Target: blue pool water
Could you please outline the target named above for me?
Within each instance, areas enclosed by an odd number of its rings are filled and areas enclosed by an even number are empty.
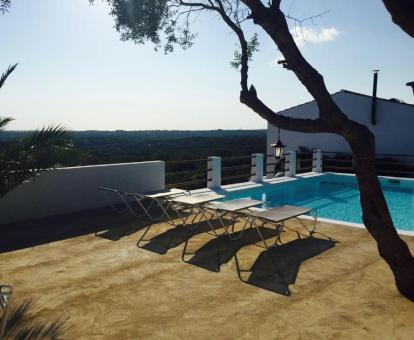
[[[359,198],[359,190],[354,176],[331,174],[323,174],[323,175],[264,186],[264,187],[233,192],[226,196],[226,200],[230,200],[238,198],[251,198],[265,201],[265,207],[273,207],[283,205],[295,205],[313,208],[317,209],[319,217],[336,220],[357,223],[362,223],[362,216]],[[395,181],[385,178],[381,178],[381,184],[395,225],[397,229],[408,231],[414,231],[414,181],[406,180]]]

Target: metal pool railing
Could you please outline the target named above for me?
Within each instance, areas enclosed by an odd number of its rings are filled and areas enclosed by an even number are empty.
[[[314,153],[312,152],[297,152],[296,165],[296,173],[298,173],[298,174],[312,171],[314,158]]]
[[[287,171],[290,164],[290,160],[285,157],[288,156],[288,153],[284,153],[281,159],[275,161],[275,156],[271,154],[266,155],[265,161],[264,164],[264,176],[273,175],[278,172],[280,172],[284,173]]]
[[[403,177],[414,178],[414,155],[406,155],[398,154],[394,155],[390,154],[376,154],[376,164],[377,174],[380,175],[398,177]],[[348,173],[353,173],[354,171],[353,166],[354,160],[351,153],[327,152],[323,152],[323,171],[328,171]]]
[[[252,173],[251,171],[252,167],[252,156],[250,155],[248,156],[241,156],[223,157],[221,158],[222,162],[221,173],[221,182],[223,185],[228,184],[247,181],[251,179]]]
[[[230,184],[240,182],[249,181],[254,174],[254,165],[255,155],[243,155],[241,156],[219,157],[211,157],[204,159],[188,160],[166,161],[166,171],[165,175],[166,181],[166,188],[178,187],[189,190],[201,188],[212,185],[216,185],[210,175],[217,172],[219,175],[219,181],[220,185]],[[220,158],[218,167],[214,167],[213,158]]]
[[[194,160],[188,160],[166,161],[165,163],[166,171],[165,176],[166,184],[166,188],[178,187],[189,190],[199,188],[206,187],[207,181],[207,159],[198,159]]]

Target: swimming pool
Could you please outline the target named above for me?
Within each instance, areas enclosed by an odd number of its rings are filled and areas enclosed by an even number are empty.
[[[258,188],[236,191],[232,192],[227,195],[226,200],[230,200],[238,198],[251,198],[265,201],[264,208],[273,207],[283,205],[297,205],[317,209],[319,217],[334,220],[362,224],[362,215],[359,198],[359,192],[355,176],[327,173],[311,177],[297,179],[274,184],[266,184]],[[385,178],[381,178],[380,181],[396,228],[402,231],[414,231],[414,180],[400,180]]]

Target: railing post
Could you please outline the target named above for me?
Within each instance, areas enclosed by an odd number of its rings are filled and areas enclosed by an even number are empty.
[[[285,170],[285,176],[292,177],[296,175],[296,162],[297,160],[296,155],[296,151],[289,151],[286,157],[289,163],[288,162],[288,166]]]
[[[322,171],[322,151],[319,149],[315,149],[313,152],[313,158],[312,167],[312,171],[315,172],[321,173]]]
[[[207,174],[207,187],[210,188],[220,187],[221,185],[221,157],[220,157],[213,156],[208,158],[207,169],[208,167]]]
[[[251,178],[251,181],[257,182],[263,180],[263,173],[264,155],[260,153],[252,154]]]

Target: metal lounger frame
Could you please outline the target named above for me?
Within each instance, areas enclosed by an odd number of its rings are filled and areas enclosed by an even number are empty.
[[[231,226],[234,231],[234,226],[238,219],[238,215],[233,211],[224,210],[219,208],[213,207],[207,203],[202,203],[199,207],[200,211],[202,211],[202,217],[205,217],[205,220],[208,224],[211,231],[206,233],[216,237],[220,240],[219,236],[226,234],[233,240],[240,238],[242,235],[236,238],[232,238],[228,230]],[[192,228],[187,227],[189,234],[186,240],[182,253],[182,260],[187,263],[191,263],[186,258],[186,256],[193,255],[196,253],[192,252],[187,252],[188,243],[191,236],[190,234],[191,230],[197,228],[202,219],[200,219],[196,226]],[[211,222],[213,219],[217,219],[224,230],[224,232],[219,234],[216,229],[212,226]],[[229,226],[223,219],[225,215],[230,216],[229,220],[233,222]],[[219,262],[220,256],[220,246],[218,242],[217,247],[217,259]],[[246,221],[243,227],[243,233],[248,224],[248,221]],[[218,266],[216,271],[219,272],[220,270],[220,266]],[[260,201],[257,201],[256,205],[260,204]],[[207,217],[207,214],[210,214],[210,218]]]
[[[251,227],[255,229],[263,245],[256,243],[254,245],[264,248],[276,271],[282,280],[282,284],[284,284],[286,288],[285,293],[286,297],[290,295],[289,285],[285,281],[277,262],[268,250],[281,244],[282,245],[281,234],[285,228],[296,233],[300,239],[304,235],[295,230],[285,226],[285,221],[293,218],[297,218],[302,214],[290,216],[282,220],[273,220],[258,216],[250,210],[247,211],[242,211],[234,212],[240,219],[245,221],[241,235],[242,236],[247,224]],[[269,245],[261,230],[266,224],[274,225],[276,231],[275,240],[272,245]],[[245,278],[244,280],[242,273],[251,273],[251,270],[241,268],[237,253],[237,249],[234,249],[234,256],[236,265],[237,275],[242,282],[249,283]],[[308,232],[310,237],[313,237],[316,228],[318,215],[316,209],[309,209],[308,213],[313,212],[315,213],[314,223],[311,230],[309,230],[302,224]],[[231,234],[227,234],[232,241],[238,238],[230,238]]]
[[[206,220],[210,228],[213,233],[215,232],[210,220],[206,215],[206,211],[204,208],[203,203],[193,203],[193,204],[174,201],[174,198],[177,198],[177,195],[168,195],[170,196],[165,196],[165,200],[162,201],[166,203],[160,205],[163,212],[162,217],[166,216],[168,219],[167,223],[175,227],[181,225],[185,226],[188,233],[189,233],[194,229],[198,228],[199,224],[204,220]],[[146,229],[140,238],[137,243],[137,247],[142,248],[141,243],[151,241],[151,239],[145,239],[146,235],[152,226],[152,222]],[[171,233],[166,245],[164,253],[168,250],[171,244],[176,229],[174,229],[173,233]],[[168,211],[170,207],[176,216],[172,216]],[[195,226],[190,227],[190,225],[193,225],[198,218],[198,221]],[[179,223],[176,223],[175,219],[178,219]],[[192,196],[191,194],[186,196]],[[193,195],[197,197],[197,194]],[[187,237],[186,244],[188,241]],[[182,213],[185,212],[185,215]]]
[[[193,252],[189,252],[187,251],[189,240],[192,235],[192,231],[197,229],[203,220],[208,224],[210,231],[206,233],[213,236],[219,238],[222,234],[217,233],[217,230],[213,226],[211,222],[214,218],[214,213],[209,217],[206,215],[211,211],[206,205],[202,203],[203,204],[198,204],[192,205],[198,210],[196,214],[193,219],[191,224],[193,224],[197,217],[200,216],[199,220],[196,225],[190,227],[188,224],[186,224],[187,236],[183,249],[181,257],[183,262],[188,263],[192,263],[185,257],[196,254]],[[217,261],[220,257],[219,245],[217,248]],[[220,224],[223,225],[222,221],[220,219]],[[219,267],[217,271],[220,271]]]
[[[149,240],[144,239],[146,235],[155,222],[162,221],[166,216],[167,220],[166,223],[177,227],[173,217],[168,211],[172,205],[170,198],[182,195],[188,195],[187,191],[168,194],[160,196],[149,194],[131,193],[122,191],[115,189],[103,187],[99,187],[105,195],[105,197],[115,211],[121,213],[128,210],[134,217],[139,218],[146,216],[150,222],[137,242],[137,247],[142,248],[141,243],[149,241]],[[124,209],[120,209],[115,205],[113,201],[109,200],[107,193],[112,193],[123,203],[125,207]],[[157,206],[162,210],[160,216],[155,217],[150,213],[150,209],[155,205]],[[129,201],[136,202],[143,212],[142,214],[138,214]],[[167,244],[168,248],[172,240],[172,236]],[[147,205],[143,202],[150,201]],[[186,220],[180,216],[178,217],[185,221]]]

